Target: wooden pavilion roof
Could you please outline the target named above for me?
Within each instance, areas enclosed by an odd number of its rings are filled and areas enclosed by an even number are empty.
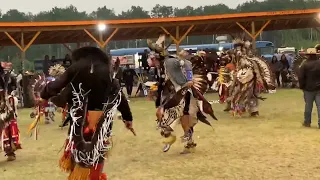
[[[69,43],[90,42],[94,41],[91,35],[98,39],[98,34],[97,25],[102,23],[106,25],[107,29],[103,35],[104,39],[113,35],[112,40],[123,40],[138,39],[155,38],[161,33],[167,32],[175,36],[177,29],[181,36],[188,31],[188,36],[199,35],[224,34],[235,33],[241,32],[245,29],[251,32],[251,23],[254,21],[257,31],[263,27],[265,31],[292,29],[311,28],[315,28],[320,27],[320,9],[310,9],[306,10],[296,10],[269,12],[259,12],[235,14],[228,14],[204,16],[182,17],[160,18],[138,19],[123,20],[85,21],[46,22],[0,22],[0,46],[14,45],[13,38],[19,45],[23,35],[25,45],[34,40],[33,44],[56,44]]]

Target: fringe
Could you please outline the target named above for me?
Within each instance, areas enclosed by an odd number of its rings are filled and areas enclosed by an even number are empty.
[[[70,150],[65,150],[62,156],[59,161],[59,167],[65,172],[71,172],[74,167],[72,160],[71,154]],[[64,146],[63,146],[65,149],[69,141],[68,138],[65,142]]]
[[[78,165],[77,164],[70,174],[68,178],[68,180],[88,180],[90,176],[90,169],[88,168],[84,168]]]
[[[59,167],[65,172],[69,172],[73,169],[73,165],[71,157],[71,154],[66,152],[64,153],[63,154],[59,161]]]
[[[100,164],[96,170],[94,167],[90,169],[91,168],[85,168],[78,165],[75,166],[75,167],[70,174],[68,178],[68,180],[107,180],[107,176],[105,173],[101,173],[101,172],[103,168],[103,164]]]

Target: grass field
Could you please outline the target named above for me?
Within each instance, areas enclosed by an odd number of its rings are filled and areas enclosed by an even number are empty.
[[[212,121],[215,128],[215,133],[206,125],[198,124],[195,129],[196,142],[198,145],[196,153],[185,155],[179,154],[183,147],[181,143],[177,141],[169,152],[165,153],[161,152],[162,146],[159,133],[156,129],[154,104],[144,99],[135,99],[130,102],[134,116],[134,127],[137,133],[136,137],[126,130],[121,121],[117,121],[114,130],[114,140],[115,146],[109,159],[106,163],[105,170],[111,180],[205,180],[228,179],[250,179],[254,180],[267,179],[301,179],[305,180],[314,179],[320,179],[320,139],[316,121],[316,113],[314,113],[313,128],[305,128],[301,127],[303,116],[304,103],[302,99],[302,93],[298,90],[281,90],[274,94],[262,95],[268,98],[265,102],[261,102],[261,116],[257,118],[234,118],[222,111],[225,105],[215,104],[213,106],[219,121]],[[17,160],[13,162],[6,162],[5,156],[0,156],[0,179],[31,180],[63,180],[68,175],[60,171],[57,165],[60,157],[60,150],[66,137],[67,129],[62,130],[57,126],[60,122],[60,113],[56,118],[56,123],[49,125],[41,125],[39,139],[36,141],[26,136],[26,131],[31,120],[29,116],[30,110],[21,110],[19,118],[19,123],[21,132],[23,149],[17,152]],[[216,94],[209,94],[209,100],[218,99]],[[183,132],[178,128],[178,136]]]

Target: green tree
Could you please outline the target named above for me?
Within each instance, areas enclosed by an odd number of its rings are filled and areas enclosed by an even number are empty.
[[[93,11],[90,15],[91,18],[101,20],[109,20],[116,19],[118,18],[116,14],[115,13],[114,9],[108,9],[105,5],[104,7],[100,7],[95,11]]]
[[[174,16],[174,10],[172,6],[165,6],[158,4],[156,4],[151,11],[151,17],[155,18],[172,17]]]
[[[23,22],[30,21],[30,17],[26,14],[22,12],[20,12],[16,9],[12,9],[10,10],[4,14],[2,14],[1,19],[0,21],[3,22]]]
[[[146,18],[150,18],[149,12],[144,10],[142,7],[138,6],[131,6],[131,9],[130,9],[126,11],[122,11],[122,13],[117,16],[121,19],[133,19]]]
[[[96,19],[100,20],[115,19],[127,19],[150,18],[196,16],[203,15],[228,14],[233,13],[272,11],[295,9],[301,9],[320,8],[320,0],[266,0],[264,1],[252,0],[241,4],[233,9],[223,4],[211,5],[196,7],[187,6],[183,8],[179,8],[157,4],[153,9],[149,12],[139,6],[132,6],[129,10],[116,14],[113,9],[109,9],[105,6],[99,8],[91,13],[82,12],[72,5],[62,8],[55,7],[48,11],[43,11],[37,14],[25,13],[19,11],[15,9],[10,10],[7,12],[0,12],[0,22],[17,22],[40,21],[64,21],[87,20]],[[284,45],[291,46],[298,48],[304,47],[304,48],[313,46],[317,41],[320,36],[320,33],[309,29],[302,29],[297,30],[290,30],[263,32],[261,36],[263,40],[268,40],[273,42],[278,46]],[[27,63],[26,67],[31,68],[34,60],[37,59],[43,59],[44,55],[54,55],[58,58],[63,57],[68,52],[63,45],[57,44],[53,45],[34,45],[28,49],[26,53]],[[15,66],[20,67],[19,59],[20,51],[13,43],[12,46],[2,49],[0,55],[0,59],[14,61]],[[131,40],[127,41],[111,41],[109,47],[112,48],[146,47],[146,40]],[[210,36],[203,36],[189,37],[182,42],[182,44],[189,44],[214,43],[214,35]],[[67,44],[74,47],[75,47],[75,44]]]

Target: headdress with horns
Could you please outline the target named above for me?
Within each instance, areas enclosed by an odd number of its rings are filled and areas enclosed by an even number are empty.
[[[153,41],[149,39],[147,41],[148,46],[150,50],[160,54],[160,56],[165,56],[169,54],[167,51],[167,47],[165,47],[165,40],[166,36],[165,34],[161,34],[158,39],[155,43],[151,42]]]

